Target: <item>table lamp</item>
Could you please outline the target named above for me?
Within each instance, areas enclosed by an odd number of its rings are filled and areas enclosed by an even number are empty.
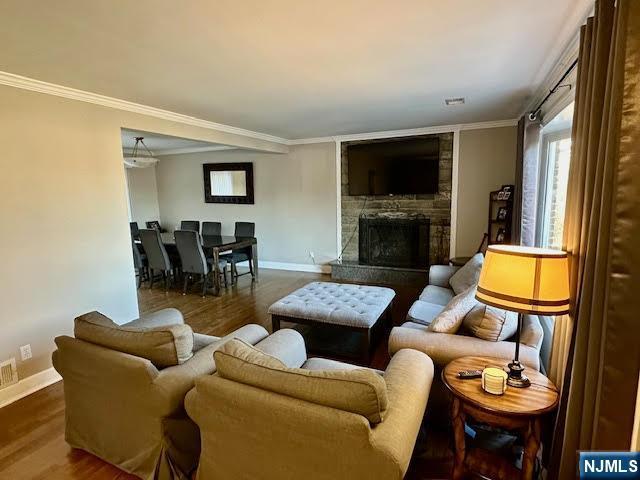
[[[519,361],[520,338],[524,314],[549,315],[555,316],[570,313],[568,263],[567,252],[557,250],[509,245],[490,245],[486,252],[477,290],[476,299],[485,304],[518,313],[518,319],[515,350],[515,356],[512,362],[508,364],[509,370],[507,384],[514,387],[528,387],[531,383],[523,372],[524,368]]]

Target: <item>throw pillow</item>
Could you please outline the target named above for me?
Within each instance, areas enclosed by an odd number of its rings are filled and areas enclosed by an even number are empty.
[[[454,297],[447,305],[442,312],[435,317],[429,327],[432,332],[455,334],[462,324],[464,318],[478,302],[475,298],[476,286],[474,285],[460,294]]]
[[[381,422],[388,408],[388,400],[386,384],[384,378],[373,370],[364,368],[341,370],[311,370],[286,367],[281,361],[237,339],[233,339],[224,344],[214,355],[218,375],[223,378],[302,400],[358,414],[367,418],[372,425]]]
[[[475,336],[482,339],[495,342],[505,340],[509,338],[515,334],[517,329],[518,317],[517,313],[478,303],[466,316],[463,321],[464,328]]]
[[[451,287],[455,293],[457,295],[468,289],[469,287],[477,285],[479,280],[480,274],[482,268],[484,257],[482,253],[477,253],[463,266],[452,275],[449,281]]]

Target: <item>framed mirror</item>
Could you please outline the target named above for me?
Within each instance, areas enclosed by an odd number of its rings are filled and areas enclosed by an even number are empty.
[[[249,162],[245,163],[213,163],[203,164],[205,203],[254,204],[253,173],[253,164]]]

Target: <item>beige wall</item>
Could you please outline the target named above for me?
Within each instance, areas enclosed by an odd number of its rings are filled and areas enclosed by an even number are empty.
[[[223,233],[232,235],[235,220],[256,222],[256,234],[259,240],[259,257],[264,261],[305,264],[312,264],[308,251],[314,252],[317,263],[324,263],[336,258],[336,217],[337,213],[335,157],[335,143],[291,146],[288,154],[280,155],[241,151],[223,151],[162,157],[157,168],[161,222],[168,228],[175,228],[182,219],[198,219],[202,221],[219,221],[223,223]],[[204,200],[202,164],[218,162],[253,162],[255,205],[244,205],[207,204]]]
[[[226,133],[0,85],[0,142],[2,146],[0,188],[2,199],[0,206],[2,269],[0,276],[0,360],[16,356],[20,379],[50,367],[55,335],[71,333],[74,316],[96,308],[120,322],[136,318],[138,310],[131,251],[120,134],[121,127],[213,142],[276,151],[288,151],[286,146]],[[32,346],[33,358],[25,362],[19,361],[19,346],[28,343]]]
[[[456,256],[469,256],[476,252],[484,234],[487,230],[489,199],[489,192],[497,189],[504,184],[514,184],[515,178],[517,126],[485,129],[467,130],[460,131],[458,174],[456,235]]]
[[[131,221],[137,222],[140,228],[144,228],[147,221],[160,220],[157,183],[156,180],[156,166],[146,168],[129,168],[125,169],[128,186],[128,191],[130,203],[130,207]]]

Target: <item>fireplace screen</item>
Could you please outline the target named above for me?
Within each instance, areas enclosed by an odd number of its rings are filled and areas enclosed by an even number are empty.
[[[359,220],[359,262],[362,264],[395,267],[428,269],[429,259],[429,235],[430,223],[428,218],[392,218],[380,217],[370,218],[362,215]]]

